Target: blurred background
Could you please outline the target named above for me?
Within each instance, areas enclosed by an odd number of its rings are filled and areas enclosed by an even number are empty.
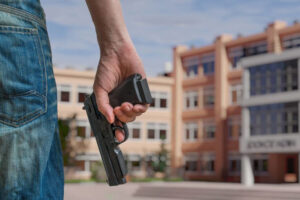
[[[147,74],[153,101],[148,112],[141,116],[133,123],[129,123],[130,137],[128,141],[120,146],[125,156],[129,174],[127,178],[130,183],[125,185],[119,194],[105,185],[105,173],[94,136],[82,107],[85,95],[91,93],[94,76],[100,54],[93,25],[85,2],[78,0],[46,0],[42,1],[45,10],[53,54],[54,70],[57,84],[60,133],[64,155],[65,173],[66,185],[66,199],[81,199],[80,194],[96,195],[106,191],[108,199],[131,198],[211,199],[297,199],[299,195],[300,147],[299,127],[300,41],[300,27],[299,18],[300,2],[296,0],[230,1],[167,0],[163,1],[139,0],[121,1],[125,20],[134,43],[143,61]]]

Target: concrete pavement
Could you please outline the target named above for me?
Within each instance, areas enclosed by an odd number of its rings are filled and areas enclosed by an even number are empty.
[[[155,199],[168,200],[172,199],[179,200],[300,200],[300,184],[258,184],[252,187],[246,187],[239,184],[231,183],[218,183],[196,182],[153,182],[151,183],[128,183],[124,185],[115,187],[110,187],[102,183],[91,183],[69,184],[65,184],[65,200],[146,200]]]

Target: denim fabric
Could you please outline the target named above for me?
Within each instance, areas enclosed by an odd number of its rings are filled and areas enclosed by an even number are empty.
[[[63,166],[61,149],[59,139],[57,120],[57,108],[56,85],[53,73],[50,44],[48,38],[43,11],[38,0],[0,0],[0,200],[35,200],[39,199],[48,200],[63,199],[63,187],[64,183],[63,174]]]

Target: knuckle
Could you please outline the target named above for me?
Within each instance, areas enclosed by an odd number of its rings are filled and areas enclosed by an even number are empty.
[[[133,122],[136,118],[137,117],[133,117],[129,119],[128,122]]]

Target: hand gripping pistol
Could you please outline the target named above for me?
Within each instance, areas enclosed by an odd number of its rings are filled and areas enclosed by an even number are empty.
[[[98,110],[94,93],[90,94],[92,95],[87,96],[85,100],[83,109],[85,109],[93,132],[94,133],[106,172],[107,177],[107,181],[110,186],[113,186],[126,183],[125,177],[127,173],[127,169],[123,155],[118,145],[124,142],[128,139],[128,129],[126,123],[121,122],[122,126],[117,125],[116,123],[110,124],[106,119],[104,115]],[[109,100],[112,107],[120,106],[124,102],[129,102],[133,104],[150,104],[152,100],[151,94],[148,85],[147,80],[142,78],[140,74],[134,74],[130,76],[118,86],[109,93]],[[124,141],[120,142],[115,138],[115,129],[120,129],[125,133],[125,137]]]

